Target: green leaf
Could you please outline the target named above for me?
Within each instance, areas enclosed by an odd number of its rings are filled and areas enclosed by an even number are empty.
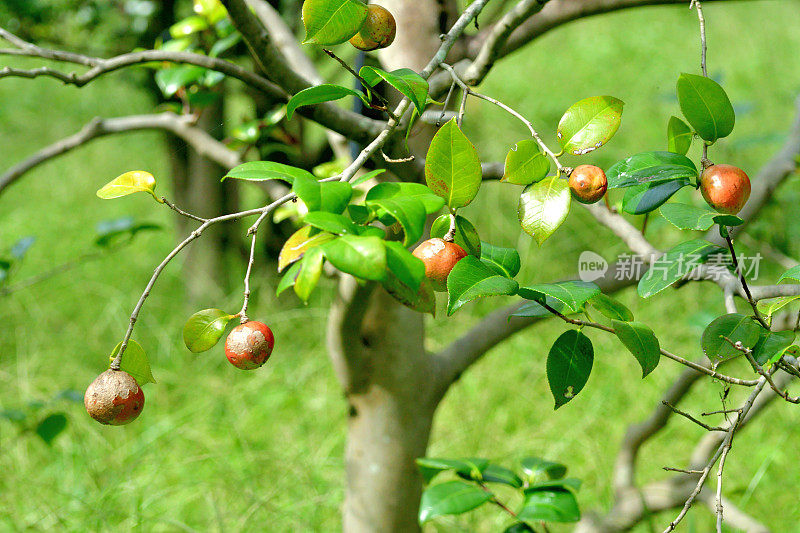
[[[37,425],[35,432],[46,444],[50,445],[55,438],[67,427],[67,417],[62,413],[56,413],[48,416],[40,421]]]
[[[517,515],[518,518],[527,522],[554,522],[563,523],[576,522],[580,520],[580,513],[576,497],[571,491],[557,488],[547,489],[532,489],[525,490],[525,497],[522,508]]]
[[[174,24],[169,28],[169,32],[172,37],[177,39],[178,38],[185,37],[204,30],[208,28],[208,21],[203,17],[194,15],[196,16],[190,16],[179,21]]]
[[[690,127],[678,117],[672,116],[669,121],[667,129],[668,145],[668,151],[682,155],[686,155],[691,146],[693,138],[693,133]]]
[[[300,263],[300,268],[295,279],[294,288],[294,292],[303,302],[307,302],[316,286],[321,276],[325,254],[322,247],[314,247],[306,253]]]
[[[196,82],[208,72],[207,68],[193,65],[179,65],[172,66],[158,70],[155,75],[155,80],[158,86],[166,98],[170,98],[181,89]]]
[[[527,299],[539,302],[547,302],[546,297],[551,297],[560,301],[565,304],[567,308],[573,311],[579,311],[588,300],[601,293],[599,287],[595,284],[591,282],[575,281],[568,281],[548,284],[538,284],[527,287],[521,287],[519,290],[519,295]]]
[[[401,282],[414,292],[418,291],[425,277],[425,265],[420,259],[416,257],[399,243],[392,241],[385,241],[387,262],[387,267],[397,278]]]
[[[356,179],[351,182],[351,186],[355,187],[364,183],[372,179],[385,172],[386,172],[386,169],[379,168],[365,173]]]
[[[786,306],[800,299],[800,296],[787,296],[765,300],[758,301],[757,308],[761,313],[767,315],[770,319],[774,314],[774,313]]]
[[[535,531],[532,527],[527,524],[523,522],[517,522],[512,524],[505,529],[502,533],[535,533]]]
[[[186,346],[192,353],[200,353],[208,350],[215,346],[224,333],[226,328],[229,323],[237,315],[231,315],[219,309],[212,308],[199,311],[194,314],[188,319],[183,328],[183,339]]]
[[[359,232],[355,224],[349,219],[343,215],[321,211],[313,211],[306,214],[303,219],[303,222],[308,225],[333,234],[345,234],[358,235]]]
[[[281,278],[281,279],[276,288],[276,296],[279,296],[283,292],[289,288],[294,286],[298,274],[302,264],[298,261],[293,264],[292,265]]]
[[[754,349],[753,357],[759,365],[763,365],[776,362],[793,343],[796,335],[794,331],[789,330],[776,332],[761,330],[761,337],[756,345]]]
[[[533,481],[545,475],[549,479],[554,480],[561,479],[566,475],[567,469],[565,465],[547,460],[537,457],[527,457],[521,460],[521,466],[523,471],[528,478]]]
[[[425,185],[417,183],[397,182],[388,182],[386,183],[381,183],[371,188],[367,193],[365,197],[366,202],[385,198],[408,197],[412,197],[420,200],[425,207],[426,214],[432,214],[438,212],[445,204],[444,199],[437,195],[429,188]]]
[[[495,464],[489,464],[481,473],[481,477],[484,482],[488,482],[504,484],[516,488],[521,488],[523,484],[522,481],[516,473],[509,469]]]
[[[539,303],[535,301],[527,301],[520,306],[517,311],[512,314],[511,317],[536,318],[552,317],[554,315]],[[561,301],[555,298],[549,296],[545,298],[545,303],[551,308],[564,315],[574,314],[578,311],[574,311]]]
[[[778,282],[779,283],[786,279],[792,280],[796,282],[800,282],[800,264],[789,269],[785,272],[779,277]]]
[[[146,192],[153,196],[157,201],[162,202],[156,196],[154,192],[156,182],[153,175],[144,171],[133,171],[122,174],[105,185],[96,192],[97,196],[102,199],[111,199],[126,196],[138,192]]]
[[[572,105],[566,112],[559,122],[557,133],[557,138],[564,151],[576,155],[582,155],[593,151],[609,141],[619,128],[624,102],[612,96],[597,96],[584,99]]]
[[[421,284],[418,290],[414,290],[400,280],[396,274],[392,271],[390,266],[385,278],[381,283],[385,290],[394,298],[404,305],[415,311],[430,314],[435,317],[435,294],[431,284],[425,279]],[[390,248],[387,245],[387,261],[391,264]]]
[[[480,297],[517,294],[518,282],[499,275],[492,269],[473,256],[469,255],[456,263],[449,275],[447,280],[448,298],[448,317],[470,301]]]
[[[714,223],[714,218],[720,214],[718,212],[685,204],[675,203],[668,203],[661,206],[660,213],[673,225],[677,228],[683,230],[697,230],[704,231],[709,229]]]
[[[555,410],[572,400],[583,388],[588,380],[593,364],[593,349],[591,341],[583,334],[575,330],[568,330],[559,337],[550,349],[547,360],[547,376],[550,388],[555,400]]]
[[[279,163],[268,161],[252,161],[237,166],[230,170],[222,179],[231,178],[250,181],[263,181],[279,179],[293,185],[295,178],[300,177],[310,179],[315,179],[313,175],[306,170]]]
[[[121,218],[103,221],[99,222],[96,227],[97,235],[95,240],[95,244],[101,247],[110,247],[113,245],[130,242],[137,234],[143,231],[151,231],[163,229],[159,225],[146,222],[136,222],[133,217],[121,217]]]
[[[625,322],[617,320],[612,320],[612,324],[616,335],[622,343],[634,356],[641,366],[644,378],[656,368],[660,360],[660,345],[658,340],[652,330],[644,324],[639,322]]]
[[[11,248],[10,253],[13,258],[18,261],[22,260],[34,243],[36,239],[32,236],[27,236],[21,238],[17,240]]]
[[[314,178],[310,178],[299,175],[295,177],[292,189],[299,199],[304,202],[309,211],[326,211],[341,214],[346,209],[347,205],[352,197],[353,190],[351,185],[346,182],[319,182]]]
[[[442,472],[451,471],[476,479],[480,478],[482,471],[490,465],[488,459],[478,458],[454,459],[425,457],[416,459],[416,463],[421,473],[426,484],[430,482],[436,475]]]
[[[624,304],[611,297],[601,293],[594,296],[588,300],[589,304],[606,317],[615,320],[629,322],[634,320],[634,315]]]
[[[511,278],[515,277],[519,272],[521,268],[521,259],[518,251],[513,248],[506,248],[493,245],[485,242],[481,242],[481,253],[480,257],[481,261],[501,275]]]
[[[386,278],[387,256],[385,244],[380,238],[371,236],[361,236],[345,235],[325,244],[324,248],[325,254],[330,263],[339,270],[365,280],[380,281]]]
[[[523,230],[534,238],[540,246],[550,237],[566,218],[569,212],[571,197],[567,181],[556,177],[551,177],[526,187],[521,195],[518,208],[518,217]]]
[[[305,0],[302,7],[302,18],[306,33],[304,44],[312,43],[327,46],[341,44],[356,35],[367,17],[368,11],[365,4],[357,0]]]
[[[655,182],[628,188],[623,198],[622,205],[622,210],[630,214],[639,215],[653,211],[669,200],[677,191],[686,186],[692,185],[692,183],[687,177],[674,180],[661,182]]]
[[[706,262],[708,256],[720,248],[704,240],[691,240],[677,245],[655,260],[639,282],[637,290],[640,297],[648,298],[670,286],[691,272],[695,266]]]
[[[689,123],[703,140],[714,143],[717,139],[728,136],[732,132],[735,122],[735,115],[733,107],[723,88],[716,82],[706,77],[684,73],[677,80],[677,94],[682,113]]]
[[[307,251],[312,248],[327,243],[336,237],[328,232],[314,233],[312,226],[304,226],[295,232],[284,244],[279,254],[278,263],[278,272],[282,271],[289,265],[302,258]]]
[[[462,514],[478,507],[492,499],[492,494],[474,485],[461,481],[456,480],[434,485],[426,489],[422,495],[419,512],[419,523],[423,524],[433,519],[441,516]]]
[[[360,98],[367,105],[371,104],[362,92],[354,90],[350,88],[332,84],[322,84],[316,86],[310,87],[295,94],[287,103],[286,112],[287,119],[291,119],[296,109],[302,106],[314,105],[325,102],[338,100],[347,96],[354,96]]]
[[[456,215],[456,233],[454,238],[454,242],[463,248],[467,253],[476,257],[480,258],[482,253],[482,244],[480,238],[474,225],[465,218],[460,215]],[[436,218],[431,226],[430,235],[433,238],[442,238],[448,233],[450,225],[451,218],[449,214],[444,214]]]
[[[525,140],[518,142],[506,155],[504,174],[501,180],[503,182],[519,185],[528,185],[540,181],[545,178],[550,170],[550,161],[546,155],[542,153],[538,144],[535,140]]]
[[[740,341],[745,348],[754,349],[761,335],[762,328],[749,317],[736,313],[731,313],[719,317],[710,323],[704,332],[701,339],[701,346],[705,355],[714,362],[725,360],[742,355],[742,352],[733,347],[724,337],[735,343]]]
[[[420,114],[424,110],[429,88],[428,82],[420,75],[411,69],[403,68],[389,72],[383,70],[376,67],[369,66],[365,66],[360,69],[359,74],[367,83],[371,87],[373,87],[383,80],[396,89],[402,94],[410,99]]]
[[[242,37],[239,32],[235,32],[214,42],[214,43],[209,51],[209,57],[218,57],[220,56],[232,48],[241,41]]]
[[[683,155],[670,152],[655,151],[636,154],[611,166],[606,173],[609,189],[629,187],[654,182],[661,182],[686,178],[697,179],[698,175],[697,168],[691,160]]]
[[[404,232],[404,246],[410,246],[418,241],[424,232],[426,220],[426,212],[425,207],[421,200],[413,197],[403,197],[399,196],[392,198],[384,198],[366,201],[367,207],[374,207],[382,209],[395,220],[400,224]]]
[[[156,382],[152,374],[149,361],[143,348],[135,341],[130,339],[121,359],[121,370],[123,370],[132,376],[140,386],[147,383],[154,383]],[[109,358],[112,362],[118,353],[122,343],[120,341],[114,349]]]
[[[482,179],[482,173],[479,156],[476,149],[461,131],[454,118],[438,130],[432,141],[427,154],[425,165],[425,174],[427,184],[434,193],[444,198],[448,206],[454,209],[466,206],[475,198],[481,185]]]

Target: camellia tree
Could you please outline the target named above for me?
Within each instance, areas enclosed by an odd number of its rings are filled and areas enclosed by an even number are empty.
[[[582,532],[626,531],[657,511],[680,510],[664,531],[673,531],[697,500],[714,511],[719,532],[724,522],[751,532],[767,529],[723,497],[724,468],[736,433],[776,398],[800,404],[785,388],[798,370],[797,320],[780,310],[800,297],[800,267],[790,268],[772,286],[750,284],[733,241],[737,232],[758,215],[773,189],[795,170],[800,147],[800,130],[751,183],[746,172],[727,161],[712,162],[714,142],[732,134],[736,115],[725,90],[707,75],[705,21],[699,0],[522,0],[486,10],[490,0],[473,0],[460,12],[455,1],[383,0],[380,7],[355,0],[305,0],[293,17],[306,31],[301,42],[271,4],[263,0],[194,0],[194,15],[177,23],[156,48],[104,59],[44,48],[0,29],[9,46],[1,54],[33,57],[86,67],[81,73],[45,66],[33,69],[2,67],[0,77],[51,77],[79,87],[113,71],[137,65],[152,66],[161,91],[181,101],[176,112],[95,121],[79,134],[45,149],[0,176],[0,192],[38,164],[103,135],[139,129],[166,129],[203,155],[229,170],[218,178],[260,184],[272,197],[267,204],[204,219],[156,193],[156,177],[135,169],[107,183],[96,194],[105,200],[143,192],[195,225],[155,269],[132,312],[127,330],[111,353],[110,366],[86,389],[85,404],[90,415],[103,424],[126,424],[137,418],[146,403],[141,387],[154,380],[145,349],[133,340],[136,322],[166,265],[212,226],[248,218],[249,249],[241,310],[204,309],[189,317],[181,334],[189,351],[211,351],[225,335],[224,355],[239,369],[256,370],[282,351],[267,323],[249,317],[250,280],[260,229],[280,211],[296,219],[299,227],[284,242],[276,267],[283,274],[276,292],[291,291],[307,302],[324,272],[338,277],[338,294],[328,316],[327,349],[349,405],[346,496],[343,521],[345,531],[413,531],[429,520],[491,504],[508,515],[509,531],[546,530],[546,522],[576,522]],[[588,331],[615,336],[649,375],[664,357],[686,367],[647,421],[631,426],[620,448],[614,477],[615,505],[605,515],[580,513],[575,495],[581,483],[565,476],[567,467],[543,459],[527,458],[517,471],[480,459],[425,458],[433,416],[452,383],[489,349],[546,317],[562,321],[565,329],[547,353],[546,371],[556,410],[578,396],[588,381],[595,355]],[[649,146],[604,170],[588,163],[570,169],[563,161],[565,155],[583,157],[602,147],[615,135],[623,117],[623,102],[612,96],[590,96],[571,105],[557,124],[534,124],[499,99],[474,91],[496,62],[552,28],[594,14],[652,4],[681,4],[695,8],[700,24],[701,72],[680,74],[675,87],[682,117],[674,116],[666,123],[668,150]],[[482,182],[495,178],[519,190],[518,223],[538,244],[560,237],[558,229],[573,209],[585,209],[622,240],[645,266],[640,275],[620,279],[614,265],[589,279],[545,283],[515,279],[522,265],[519,251],[480,240],[478,229],[459,212],[480,194]],[[660,339],[611,294],[635,282],[640,298],[652,298],[668,287],[694,280],[718,284],[728,313],[714,319],[698,341],[704,355],[696,362],[666,350],[670,339]],[[639,449],[676,414],[708,431],[686,468],[676,469],[675,479],[642,485],[634,477]],[[226,77],[238,80],[267,103],[263,119],[237,126],[234,138],[222,143],[195,125],[211,89]],[[485,100],[511,114],[529,129],[531,137],[510,142],[505,163],[485,163],[461,128],[469,98]],[[244,158],[253,153],[277,153],[262,142],[264,131],[300,120],[323,126],[334,162],[320,167]],[[436,354],[425,350],[425,314],[435,314],[437,297],[445,300],[448,317],[474,299],[515,295],[521,302],[493,312]],[[714,427],[675,407],[702,379],[747,391],[738,407],[722,410],[723,422]],[[686,235],[682,243],[662,251],[631,220],[658,214]],[[356,87],[325,83],[305,53],[318,54],[320,47],[352,77]],[[340,45],[376,52],[380,61],[353,68],[330,48]],[[708,208],[669,201],[675,192],[693,186]],[[500,500],[492,485],[501,484],[521,492],[521,508]],[[746,375],[731,375],[722,367],[734,358],[748,362]],[[370,113],[353,112],[330,102],[351,97]],[[558,146],[547,146],[536,128],[553,128]],[[408,135],[416,127],[430,131],[429,142]],[[694,142],[703,147],[697,162],[686,155]],[[348,141],[362,147],[348,162]],[[703,490],[712,475],[717,491]]]

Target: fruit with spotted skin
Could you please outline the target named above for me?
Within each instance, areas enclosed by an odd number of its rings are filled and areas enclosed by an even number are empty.
[[[359,50],[370,51],[388,47],[394,41],[396,33],[396,23],[392,14],[385,8],[379,5],[371,4],[367,6],[368,12],[366,19],[358,33],[350,39],[350,43]]]
[[[591,204],[600,200],[606,193],[608,184],[607,177],[602,169],[593,165],[580,165],[574,169],[569,178],[569,187],[573,198],[582,203],[587,204]]]
[[[84,399],[85,408],[92,418],[105,425],[124,425],[130,423],[140,415],[144,405],[144,394],[135,379],[125,371],[109,369],[98,376],[87,388]]]
[[[431,283],[434,290],[441,292],[447,290],[447,278],[455,265],[459,261],[468,255],[466,251],[461,247],[453,242],[449,242],[441,238],[432,238],[422,243],[412,252],[414,256],[422,260],[425,265],[425,273],[426,277]]]
[[[703,197],[709,205],[719,212],[732,215],[737,214],[744,206],[749,198],[751,190],[751,184],[749,178],[745,172],[737,167],[725,164],[716,164],[708,167],[701,173],[700,188]]]
[[[258,368],[264,364],[270,356],[274,347],[274,336],[270,328],[261,322],[253,321],[248,321],[234,328],[228,336],[225,345],[225,354],[230,363],[242,370],[250,370]]]

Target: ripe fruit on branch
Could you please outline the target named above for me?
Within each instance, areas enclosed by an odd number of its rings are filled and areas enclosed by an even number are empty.
[[[365,51],[372,51],[381,48],[385,48],[393,43],[396,33],[396,23],[392,14],[385,8],[378,5],[371,4],[367,6],[368,14],[361,28],[357,34],[351,38],[349,42],[358,49]]]
[[[84,399],[85,408],[90,416],[102,424],[111,425],[125,425],[136,419],[142,411],[144,404],[144,394],[135,379],[125,371],[109,369],[98,376],[87,388]]]
[[[703,197],[710,206],[722,213],[735,215],[742,209],[750,196],[751,186],[749,178],[745,172],[737,167],[725,164],[718,164],[707,167],[701,174],[700,187]]]
[[[274,337],[270,328],[261,322],[249,321],[234,328],[228,336],[225,345],[225,354],[230,363],[243,370],[249,370],[258,368],[264,364],[270,356],[274,347]]]
[[[422,260],[425,265],[425,275],[430,282],[434,290],[442,292],[447,290],[446,280],[456,263],[468,255],[466,251],[458,245],[440,238],[432,238],[422,243],[412,252],[414,256]]]
[[[580,165],[574,169],[569,178],[569,186],[573,198],[582,203],[587,204],[591,204],[600,200],[606,193],[608,184],[606,176],[602,169],[593,165]]]

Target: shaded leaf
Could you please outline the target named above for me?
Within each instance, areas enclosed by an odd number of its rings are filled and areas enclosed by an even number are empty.
[[[658,339],[650,328],[644,324],[639,322],[625,322],[613,319],[612,324],[616,335],[622,343],[634,356],[641,366],[644,378],[658,366],[660,359],[660,345]]]
[[[294,292],[303,302],[307,302],[316,286],[321,276],[325,254],[322,247],[315,247],[308,250],[300,262],[300,268],[295,279],[294,288]]]
[[[423,457],[416,459],[416,463],[426,483],[428,483],[438,474],[442,472],[451,471],[473,478],[479,478],[482,471],[489,466],[489,460],[481,458],[472,458],[456,459]]]
[[[361,92],[345,87],[333,84],[322,84],[316,86],[310,87],[295,94],[287,103],[286,112],[287,119],[291,119],[296,109],[300,107],[338,100],[347,96],[354,96],[360,98],[368,107],[370,103],[366,96]]]
[[[762,330],[760,338],[754,349],[753,357],[759,365],[763,365],[776,362],[793,343],[796,335],[794,331],[784,331],[774,332]]]
[[[698,265],[706,262],[709,255],[720,248],[704,240],[697,239],[685,242],[677,245],[655,260],[639,282],[637,289],[639,296],[643,298],[648,298],[670,286],[688,274]]]
[[[574,330],[568,330],[559,337],[550,349],[547,360],[547,376],[550,388],[555,400],[555,410],[572,400],[583,388],[588,380],[593,364],[593,349],[591,341],[584,334]]]
[[[553,522],[562,523],[577,522],[581,517],[576,497],[571,491],[557,488],[550,489],[526,490],[522,509],[517,513],[518,518],[527,522]]]
[[[537,284],[519,289],[520,296],[527,299],[546,303],[545,297],[551,297],[561,301],[572,311],[579,311],[588,300],[601,293],[599,288],[595,283],[579,281],[568,281],[548,284]]]
[[[512,295],[516,293],[518,288],[518,282],[499,275],[492,269],[473,256],[469,255],[456,263],[449,275],[447,280],[448,298],[448,316],[452,314],[470,301],[480,297],[506,295]]]
[[[67,417],[62,413],[56,413],[48,416],[40,421],[37,425],[35,432],[46,444],[50,445],[55,438],[67,427]]]
[[[606,173],[609,189],[635,186],[655,182],[662,182],[684,178],[694,180],[698,177],[697,167],[690,159],[683,155],[670,152],[653,151],[636,154],[618,162],[610,167]]]
[[[513,248],[507,248],[496,246],[482,241],[480,259],[488,266],[501,275],[511,278],[515,277],[519,272],[521,268],[521,259],[518,251]]]
[[[476,508],[490,500],[493,496],[491,493],[471,484],[461,481],[449,481],[429,487],[423,492],[420,504],[419,521],[422,524],[440,516],[462,514]]]
[[[404,246],[410,246],[418,241],[421,237],[425,229],[426,215],[425,207],[421,200],[413,197],[403,197],[399,196],[392,198],[382,198],[367,201],[367,206],[379,208],[383,210],[397,222],[403,228],[404,234]]]
[[[741,342],[744,347],[754,349],[761,335],[762,328],[749,317],[736,313],[731,313],[719,317],[710,323],[702,335],[701,346],[705,355],[710,359],[715,362],[741,356],[742,352],[738,350],[722,337],[726,337],[733,342]]]
[[[521,466],[524,473],[532,480],[545,476],[549,479],[554,480],[561,479],[566,475],[567,469],[565,465],[547,460],[537,457],[527,457],[521,460]]]
[[[293,185],[294,180],[299,176],[310,179],[315,179],[313,175],[306,170],[279,163],[268,161],[254,161],[241,164],[228,171],[222,179],[231,178],[250,181],[263,181],[279,179]]]
[[[686,155],[691,146],[693,133],[690,127],[678,117],[673,116],[669,119],[667,131],[668,143],[668,151],[682,155]]]
[[[709,142],[728,136],[732,132],[735,122],[735,115],[733,107],[725,91],[717,82],[705,77],[691,74],[682,73],[677,82],[677,93],[681,110],[684,116],[701,138]]]
[[[365,66],[360,69],[359,74],[367,83],[372,88],[381,81],[385,81],[405,96],[408,97],[420,113],[424,110],[429,88],[428,82],[419,74],[412,69],[404,68],[388,72],[373,66]]]
[[[606,317],[615,320],[629,322],[634,320],[634,315],[626,306],[617,300],[607,295],[601,293],[594,296],[588,300],[588,303]]]

